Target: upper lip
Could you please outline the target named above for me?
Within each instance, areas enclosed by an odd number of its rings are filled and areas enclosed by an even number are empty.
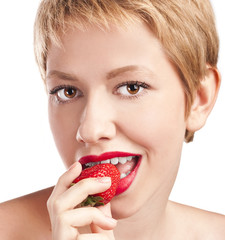
[[[136,156],[140,156],[140,154],[129,153],[127,152],[121,152],[116,151],[112,152],[106,152],[100,155],[88,155],[81,158],[80,158],[79,162],[83,165],[88,163],[91,162],[98,162],[113,158],[117,157],[121,157]]]

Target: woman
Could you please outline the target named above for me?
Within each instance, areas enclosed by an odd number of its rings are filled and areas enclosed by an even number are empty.
[[[215,103],[220,84],[220,76],[217,69],[218,41],[211,7],[209,1],[171,1],[166,3],[155,1],[78,1],[74,2],[46,0],[42,2],[38,12],[35,27],[35,49],[36,57],[49,97],[49,116],[50,124],[57,148],[64,163],[69,170],[60,177],[54,189],[50,188],[1,205],[2,216],[5,216],[2,233],[5,239],[40,239],[185,239],[224,239],[225,217],[168,201],[177,174],[184,139],[188,142],[193,140],[194,132],[203,127],[207,118]],[[107,190],[111,184],[111,180],[107,178],[83,180],[71,187],[72,181],[80,175],[82,168],[82,159],[91,159],[94,154],[100,162],[107,155],[107,160],[114,158],[133,158],[128,162],[115,164],[120,173],[127,176],[121,180],[127,187],[119,185],[120,191],[109,204],[99,208],[78,206],[89,195]],[[17,220],[12,223],[10,211],[16,212]],[[25,221],[28,232],[21,226]]]

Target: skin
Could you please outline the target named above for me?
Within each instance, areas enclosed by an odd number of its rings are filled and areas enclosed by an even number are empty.
[[[75,29],[70,29],[62,37],[63,49],[52,44],[48,52],[46,87],[49,93],[49,121],[56,145],[63,161],[68,170],[61,176],[53,191],[49,189],[39,194],[43,199],[43,204],[47,200],[47,208],[41,211],[43,216],[37,219],[49,219],[41,228],[49,239],[52,231],[53,239],[111,239],[158,239],[194,239],[223,239],[225,221],[223,216],[195,209],[168,201],[169,196],[177,174],[186,128],[194,132],[203,126],[215,102],[220,83],[218,72],[214,69],[208,66],[208,72],[196,96],[188,118],[185,118],[185,96],[180,78],[176,70],[165,54],[161,45],[146,25],[138,23],[126,29],[111,26],[109,30],[103,31],[94,26],[90,26],[85,32]],[[100,208],[78,208],[79,203],[89,194],[105,191],[110,185],[110,179],[86,179],[71,187],[70,183],[81,173],[81,165],[77,162],[81,157],[92,154],[98,155],[110,151],[123,151],[142,155],[142,161],[135,180],[127,191],[113,198],[110,204]],[[54,88],[63,85],[67,85],[77,90],[77,95],[66,97],[63,90],[53,93]],[[144,83],[146,88],[140,87],[138,93],[128,92],[126,83],[132,81]],[[16,201],[17,205],[25,202],[23,198]],[[33,205],[37,204],[35,197],[31,197]]]
[[[64,50],[53,46],[50,50],[47,65],[47,89],[50,90],[64,84],[76,87],[83,93],[83,97],[68,100],[62,104],[57,103],[55,96],[50,96],[49,105],[49,117],[51,127],[57,147],[64,162],[67,167],[84,156],[93,154],[97,155],[110,151],[123,151],[142,155],[142,162],[137,176],[130,189],[112,201],[112,212],[114,217],[119,218],[129,217],[142,210],[146,212],[142,207],[143,203],[156,201],[160,208],[164,208],[175,179],[179,164],[180,156],[186,127],[185,114],[185,98],[181,82],[177,73],[164,54],[159,43],[146,26],[142,25],[142,29],[137,25],[127,31],[115,29],[105,33],[97,28],[91,28],[85,33],[78,31],[69,32],[63,39]],[[125,86],[115,92],[115,88],[120,84],[131,80],[143,82],[149,85],[149,89],[140,89],[140,93],[130,95]],[[122,72],[107,80],[108,73],[128,66],[135,66],[139,69]],[[64,79],[53,71],[58,71],[76,76],[77,81]],[[136,199],[129,204],[128,199]],[[163,198],[159,201],[161,194]]]

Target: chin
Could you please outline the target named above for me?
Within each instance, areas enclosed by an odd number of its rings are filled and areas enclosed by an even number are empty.
[[[128,198],[123,198],[125,199],[120,198],[120,196],[116,196],[111,202],[111,209],[113,218],[118,219],[118,220],[121,219],[128,218],[134,215],[140,210],[142,206],[138,203],[137,199],[132,200],[128,200]]]

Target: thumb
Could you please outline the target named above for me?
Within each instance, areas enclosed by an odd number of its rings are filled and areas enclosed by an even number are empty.
[[[111,209],[111,205],[109,202],[108,204],[101,206],[98,207],[98,209],[102,212],[103,212],[104,215],[108,217],[112,217]]]
[[[116,227],[117,222],[116,220],[112,218],[112,213],[111,212],[111,206],[109,202],[108,204],[107,204],[103,206],[98,207],[98,208],[106,217],[111,218],[113,222],[116,222],[112,225],[115,226],[111,228],[114,229],[112,228]],[[93,233],[98,233],[109,232],[113,232],[109,230],[104,230],[98,226],[92,223],[91,225],[91,229]]]

